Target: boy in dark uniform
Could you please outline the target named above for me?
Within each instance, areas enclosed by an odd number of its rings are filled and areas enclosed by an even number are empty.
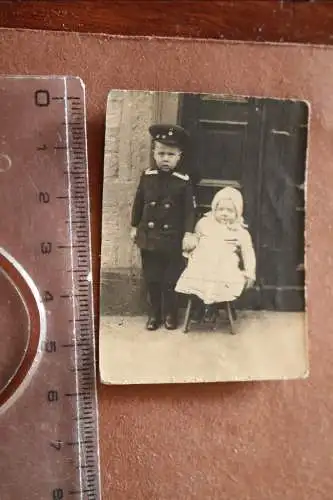
[[[193,232],[195,220],[195,205],[192,184],[188,175],[179,171],[183,151],[188,135],[184,129],[175,125],[162,125],[152,125],[149,130],[153,140],[153,155],[155,166],[144,171],[140,179],[133,205],[131,223],[131,239],[137,244],[141,251],[143,272],[148,291],[150,306],[150,314],[146,326],[148,330],[155,330],[164,322],[167,329],[176,329],[178,309],[177,302],[177,294],[174,290],[177,281],[184,267],[183,250],[190,251],[193,247]]]

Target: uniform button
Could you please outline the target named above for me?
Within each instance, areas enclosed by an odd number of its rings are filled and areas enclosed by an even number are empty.
[[[169,207],[170,209],[170,203],[166,203],[165,202],[164,207],[168,209]]]
[[[169,225],[168,224],[164,224],[163,227],[163,229],[169,229]]]
[[[151,201],[150,204],[150,206],[156,206],[156,202],[155,201]]]
[[[148,221],[148,227],[152,229],[152,227],[153,229],[155,225],[154,222],[150,221],[149,223]]]

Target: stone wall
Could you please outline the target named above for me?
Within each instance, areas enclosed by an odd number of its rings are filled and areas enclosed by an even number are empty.
[[[177,123],[179,102],[177,93],[164,93],[124,91],[112,91],[109,96],[107,110],[105,144],[103,202],[102,242],[101,265],[101,314],[139,314],[144,312],[146,306],[144,285],[141,276],[141,265],[139,252],[129,239],[130,228],[130,218],[132,202],[141,172],[149,166],[151,161],[151,142],[148,130],[149,125],[156,122],[169,123]]]

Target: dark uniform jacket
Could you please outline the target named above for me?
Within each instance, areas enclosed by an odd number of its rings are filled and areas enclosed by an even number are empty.
[[[169,253],[181,251],[182,240],[185,232],[193,232],[195,220],[195,205],[192,184],[188,175],[176,171],[164,172],[155,168],[144,171],[141,177],[134,201],[132,212],[131,225],[138,228],[136,240],[138,247],[143,250],[154,250]]]

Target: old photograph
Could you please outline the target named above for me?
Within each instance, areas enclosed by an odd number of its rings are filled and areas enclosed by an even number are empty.
[[[309,112],[308,103],[295,99],[261,98],[249,96],[113,90],[109,93],[106,116],[101,263],[100,314],[100,377],[105,384],[138,384],[261,380],[305,378],[308,372],[305,290],[305,256],[306,170]]]

